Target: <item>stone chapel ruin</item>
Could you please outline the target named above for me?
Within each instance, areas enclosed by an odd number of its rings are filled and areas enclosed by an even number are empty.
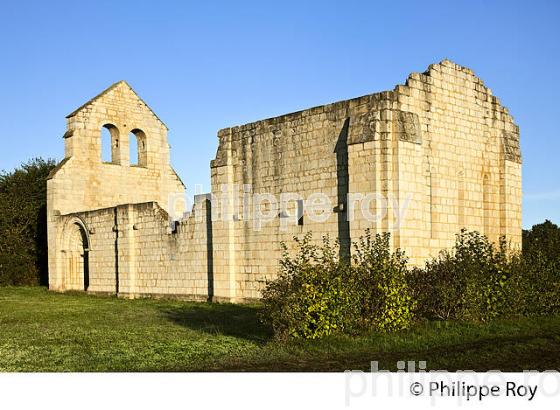
[[[505,107],[471,70],[445,60],[422,73],[413,73],[393,90],[342,101],[219,131],[217,155],[210,163],[212,195],[196,195],[192,209],[181,209],[179,198],[186,190],[171,166],[166,126],[125,81],[116,83],[67,116],[67,130],[64,136],[65,158],[48,178],[48,201],[49,288],[56,291],[83,290],[133,297],[165,295],[190,299],[241,302],[257,299],[266,281],[275,277],[281,252],[280,243],[310,231],[317,242],[324,234],[339,240],[341,256],[349,254],[351,245],[369,227],[373,233],[391,232],[392,247],[404,249],[412,264],[419,264],[452,245],[461,227],[482,232],[495,242],[503,235],[514,248],[521,245],[521,159],[518,128]],[[110,132],[111,161],[102,162],[101,129]],[[130,158],[130,143],[137,143],[137,157]],[[274,199],[292,193],[284,203],[274,204]],[[323,212],[311,212],[322,197]],[[255,224],[255,212],[262,216]]]

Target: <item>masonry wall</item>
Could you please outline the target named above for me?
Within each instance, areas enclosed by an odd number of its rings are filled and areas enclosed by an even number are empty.
[[[472,71],[445,60],[422,73],[413,73],[393,90],[352,99],[223,130],[218,133],[219,144],[215,159],[211,163],[212,196],[198,198],[191,213],[171,228],[169,198],[185,189],[169,164],[166,127],[125,82],[116,84],[69,116],[66,136],[66,158],[48,181],[49,282],[52,290],[83,289],[86,282],[92,292],[116,292],[133,297],[165,295],[240,302],[258,299],[267,281],[276,277],[282,241],[293,251],[295,244],[292,238],[310,232],[317,243],[326,235],[338,241],[341,258],[352,253],[352,245],[368,228],[374,233],[391,232],[392,248],[401,248],[417,266],[443,249],[452,247],[457,233],[463,228],[482,232],[495,242],[504,235],[514,249],[521,246],[521,159],[518,129],[508,111]],[[127,134],[131,130],[141,130],[147,144],[142,167],[129,166]],[[115,164],[100,162],[100,128],[107,124],[112,126]],[[322,213],[312,208],[321,193],[329,202]],[[87,264],[89,269],[89,282],[83,275]]]
[[[281,230],[282,212],[255,230],[254,220],[247,220],[239,208],[220,206],[221,211],[228,210],[229,215],[217,215],[220,221],[213,224],[215,247],[219,252],[215,258],[215,275],[221,279],[218,290],[222,296],[241,300],[259,297],[266,280],[275,277],[281,240],[293,245],[292,236],[311,231],[318,242],[324,234],[340,240],[342,254],[348,254],[352,243],[368,228],[375,233],[392,232],[392,246],[404,249],[413,264],[420,264],[443,249],[451,247],[460,229],[478,230],[494,240],[505,234],[512,247],[521,247],[521,162],[518,130],[507,110],[472,71],[446,60],[432,66],[424,73],[412,73],[404,85],[397,86],[395,90],[361,97],[220,131],[217,155],[212,164],[212,191],[218,194],[225,183],[239,198],[244,186],[258,194],[270,193],[276,198],[290,191],[307,199],[317,192],[326,193],[334,207],[326,221],[314,222],[304,216],[303,225],[293,222]],[[372,220],[359,211],[348,222],[348,195],[377,193],[388,199],[386,217]],[[366,208],[374,215],[384,214],[379,201],[368,201]],[[398,210],[406,204],[406,212],[398,225]],[[287,209],[293,214],[296,200]],[[261,207],[266,211],[270,206],[266,203]]]
[[[209,230],[209,202],[201,196],[198,200],[189,216],[176,224],[170,224],[167,212],[153,202],[119,206],[112,208],[69,214],[60,217],[60,223],[64,230],[69,229],[77,223],[85,227],[88,242],[89,276],[89,286],[87,290],[94,293],[117,293],[126,297],[151,296],[168,296],[183,297],[192,300],[207,300],[212,293],[212,282],[209,273],[212,269],[212,258],[211,241],[208,236]],[[61,283],[57,290],[83,289],[83,279],[77,283]],[[64,251],[58,262],[64,266],[70,263]]]

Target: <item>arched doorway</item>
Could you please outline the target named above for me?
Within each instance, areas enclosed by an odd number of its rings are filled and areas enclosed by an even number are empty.
[[[66,235],[66,246],[63,252],[65,256],[64,288],[68,290],[88,290],[89,286],[89,240],[84,226],[80,222],[76,221],[68,225]]]

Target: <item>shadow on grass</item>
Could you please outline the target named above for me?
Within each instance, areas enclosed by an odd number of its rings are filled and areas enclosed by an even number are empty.
[[[529,370],[540,371],[560,369],[560,345],[553,336],[527,336],[513,337],[501,336],[484,338],[480,340],[462,343],[454,343],[444,346],[401,346],[385,349],[377,345],[367,346],[343,345],[349,341],[344,338],[331,338],[327,340],[308,342],[316,344],[313,349],[306,349],[305,343],[301,343],[295,352],[284,352],[270,351],[265,355],[248,361],[243,359],[226,361],[213,368],[205,368],[198,371],[215,371],[292,372],[340,372],[351,370],[371,371],[372,361],[376,362],[381,370],[393,372],[399,371],[398,363],[412,361],[417,364],[425,360],[428,371],[470,371],[485,372],[498,369],[503,372],[520,372]]]
[[[201,331],[215,335],[220,334],[239,338],[262,344],[264,344],[272,338],[272,333],[270,329],[259,322],[258,315],[259,308],[254,306],[227,304],[209,304],[193,305],[162,309],[162,313],[169,319],[174,322],[192,330]]]

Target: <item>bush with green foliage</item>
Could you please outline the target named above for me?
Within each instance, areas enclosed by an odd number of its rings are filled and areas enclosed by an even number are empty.
[[[409,278],[409,283],[416,301],[416,312],[418,316],[432,320],[462,320],[485,321],[500,315],[508,310],[509,294],[514,272],[512,268],[513,255],[508,254],[505,243],[501,243],[499,247],[494,246],[486,237],[477,232],[470,232],[463,230],[457,235],[455,246],[451,251],[442,251],[438,257],[428,261],[423,269],[418,268],[412,269]]]
[[[263,321],[271,325],[275,334],[279,338],[294,337],[317,338],[336,333],[354,333],[367,329],[386,331],[399,330],[411,325],[413,317],[413,303],[406,280],[406,258],[401,251],[390,252],[389,235],[377,235],[373,238],[368,230],[365,235],[355,246],[356,252],[353,259],[354,263],[339,259],[337,255],[337,243],[331,244],[327,237],[323,238],[323,247],[318,247],[311,244],[311,234],[305,235],[302,240],[295,238],[298,246],[298,253],[292,258],[288,252],[286,245],[282,244],[284,250],[278,277],[273,281],[268,283],[263,293]]]
[[[354,246],[353,263],[351,269],[352,275],[349,283],[355,296],[356,308],[359,312],[360,328],[370,328],[382,331],[391,331],[404,329],[409,327],[413,319],[414,302],[407,282],[407,259],[404,253],[398,249],[391,253],[389,233],[371,235],[369,228]]]
[[[56,166],[53,160],[34,159],[11,172],[0,172],[0,285],[25,285],[41,283],[46,284],[47,278],[47,245],[46,212],[46,179],[51,170]]]
[[[516,266],[517,271],[516,284],[512,297],[512,305],[520,315],[534,315],[560,313],[560,228],[546,219],[545,223],[535,225],[529,230],[523,230],[523,242],[522,255]]]
[[[289,253],[286,244],[282,243],[283,251],[278,277],[267,286],[263,293],[264,308],[262,314],[262,319],[271,325],[277,338],[298,337],[313,339],[345,330],[345,319],[351,313],[346,310],[351,308],[350,298],[347,287],[349,276],[347,265],[339,260],[336,253],[336,243],[332,245],[326,237],[321,248],[311,244],[311,234],[307,233],[302,239],[294,238],[298,246],[298,253],[292,258]]]
[[[284,244],[284,254],[278,279],[269,283],[263,294],[264,310],[263,319],[272,325],[276,335],[315,338],[337,332],[352,333],[366,330],[393,331],[409,327],[414,319],[470,321],[483,322],[502,316],[555,314],[560,312],[560,229],[549,221],[523,232],[523,253],[511,252],[503,239],[496,246],[480,233],[463,230],[458,234],[453,249],[441,252],[439,256],[427,262],[424,268],[407,269],[407,258],[401,250],[391,251],[389,233],[372,236],[369,231],[355,244],[351,263],[338,260],[335,246],[325,240],[321,248],[311,245],[311,234],[306,235],[302,241],[298,240],[299,254],[291,259]]]

